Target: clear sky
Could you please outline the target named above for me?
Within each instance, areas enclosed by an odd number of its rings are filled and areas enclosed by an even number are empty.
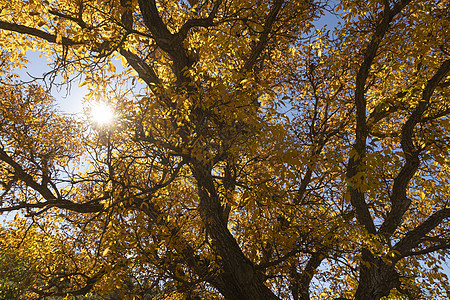
[[[70,87],[71,88],[65,86],[61,88],[53,87],[51,91],[52,96],[56,99],[59,107],[63,112],[73,114],[79,114],[83,113],[82,99],[87,92],[86,87],[78,87],[79,80],[75,80]],[[45,72],[51,71],[46,57],[40,57],[39,52],[31,52],[31,51],[26,54],[29,61],[26,67],[16,71],[21,81],[26,81],[33,80],[33,78],[41,78]],[[57,78],[56,83],[61,82],[61,78]]]

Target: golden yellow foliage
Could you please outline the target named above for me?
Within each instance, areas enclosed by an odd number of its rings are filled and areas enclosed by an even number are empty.
[[[440,268],[450,247],[449,164],[449,77],[450,65],[448,0],[322,1],[243,1],[89,0],[67,1],[1,0],[0,25],[1,64],[0,74],[0,212],[19,212],[1,233],[8,257],[19,256],[33,278],[28,287],[16,286],[32,297],[87,297],[131,299],[399,299],[429,297],[443,299],[448,280]],[[80,78],[79,86],[87,86],[86,104],[105,103],[115,110],[112,123],[98,123],[59,112],[49,91],[40,85],[17,82],[12,72],[26,63],[26,51],[38,51],[48,57],[51,71],[44,83],[59,81],[69,84]],[[333,29],[318,25],[331,19],[339,21]]]

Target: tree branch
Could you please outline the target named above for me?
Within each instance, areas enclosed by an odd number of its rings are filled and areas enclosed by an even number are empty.
[[[0,147],[0,160],[11,166],[14,170],[14,174],[29,187],[41,195],[46,201],[39,203],[27,203],[23,202],[15,206],[0,208],[0,212],[12,211],[27,208],[35,208],[56,207],[82,213],[97,212],[103,210],[103,205],[96,203],[76,203],[56,197],[49,189],[47,186],[37,183],[30,174],[29,174]]]
[[[40,194],[48,201],[53,201],[58,198],[49,190],[47,186],[44,186],[36,182],[32,177],[32,176],[27,173],[14,159],[10,157],[4,149],[0,148],[0,160],[6,163],[11,166],[14,170],[15,175],[18,179],[22,180],[25,184]]]
[[[409,183],[420,165],[419,156],[420,150],[416,149],[413,142],[414,127],[421,121],[423,115],[427,108],[434,90],[450,70],[450,58],[442,63],[432,78],[428,80],[424,89],[419,103],[403,126],[401,136],[401,146],[405,156],[406,161],[396,178],[395,178],[390,199],[392,203],[392,208],[379,230],[380,233],[389,235],[390,237],[402,221],[402,217],[410,205],[410,201],[406,195],[406,190]]]
[[[368,131],[376,124],[381,120],[385,118],[391,114],[401,109],[401,106],[397,99],[401,99],[407,95],[407,92],[400,92],[396,94],[394,99],[390,99],[387,103],[383,102],[377,105],[370,114],[367,120],[366,126],[367,126]]]
[[[41,30],[22,25],[5,22],[0,20],[0,29],[11,31],[28,35],[44,39],[45,40],[52,43],[57,43],[57,35],[51,34]],[[63,45],[69,46],[73,45],[82,44],[82,42],[76,42],[68,38],[62,36],[61,43]]]
[[[138,74],[141,79],[150,87],[153,85],[160,85],[160,80],[154,70],[137,55],[129,51],[124,49],[120,49],[120,53],[126,58],[128,63],[129,63]]]
[[[57,16],[64,19],[70,20],[78,24],[81,28],[85,29],[89,27],[87,25],[81,17],[81,15],[74,17],[64,14],[54,9],[50,9],[48,12],[53,15]],[[81,0],[80,2],[82,2]]]
[[[439,250],[443,250],[450,249],[450,242],[440,244],[431,246],[420,250],[407,252],[403,254],[403,257],[415,256],[428,254]]]
[[[74,296],[87,294],[94,286],[96,282],[102,278],[107,272],[107,269],[103,266],[99,271],[90,277],[84,274],[79,273],[71,274],[63,274],[64,277],[68,277],[76,275],[80,275],[86,279],[85,286],[79,289],[75,290],[68,291],[46,292],[41,289],[31,288],[31,290],[39,295],[44,297],[55,296],[63,296],[72,295]],[[44,286],[43,289],[48,290],[55,286],[56,286],[54,283],[49,286]],[[60,276],[62,279],[61,275]]]
[[[355,179],[362,182],[362,179],[354,177],[363,172],[364,166],[363,160],[366,150],[366,143],[368,134],[366,114],[367,106],[365,95],[367,78],[368,78],[371,66],[376,56],[380,44],[388,30],[395,15],[399,13],[411,0],[407,0],[398,2],[391,11],[387,6],[384,11],[383,16],[380,22],[377,26],[374,34],[364,52],[364,59],[357,73],[354,100],[356,108],[356,135],[354,145],[355,154],[350,157],[347,168],[347,177],[349,184],[350,201],[356,212],[356,216],[359,223],[365,226],[370,233],[375,233],[376,229],[371,216],[366,202],[364,193],[359,187],[355,185]]]
[[[258,42],[252,50],[249,57],[245,63],[243,69],[244,72],[251,71],[261,53],[264,49],[266,47],[273,24],[274,24],[284,2],[284,0],[275,0],[267,17],[264,24],[263,30],[260,35]]]
[[[194,27],[209,27],[214,25],[214,19],[222,2],[222,0],[217,0],[214,4],[212,9],[210,13],[207,18],[194,19],[190,19],[184,24],[183,24],[179,31],[176,35],[183,41],[186,37],[190,29]]]
[[[419,225],[414,229],[409,232],[394,246],[393,250],[399,251],[404,258],[409,252],[411,256],[411,249],[417,246],[421,239],[427,234],[440,224],[443,220],[450,217],[450,208],[446,208],[435,212],[429,218]]]
[[[182,36],[172,34],[164,23],[157,9],[155,0],[138,0],[139,5],[145,25],[151,32],[158,46],[170,56],[173,62],[173,69],[178,79],[179,83],[186,81],[186,77],[182,74],[182,70],[189,66],[193,63],[193,59],[188,56],[183,46]]]

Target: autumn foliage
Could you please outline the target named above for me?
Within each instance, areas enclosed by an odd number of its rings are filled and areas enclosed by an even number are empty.
[[[449,281],[442,268],[450,247],[450,148],[450,43],[450,2],[446,0],[291,1],[217,0],[59,0],[1,0],[0,23],[1,64],[0,69],[0,211],[10,219],[0,232],[0,295],[11,298],[82,297],[89,299],[420,299],[445,299]],[[85,117],[59,112],[49,87],[59,84],[87,86]],[[37,51],[48,56],[51,69],[42,80],[24,83],[14,73],[27,63],[27,51]],[[98,123],[88,114],[95,102],[107,103],[115,112],[111,122]]]

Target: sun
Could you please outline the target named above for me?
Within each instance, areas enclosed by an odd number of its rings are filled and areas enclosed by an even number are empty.
[[[90,114],[93,121],[99,125],[105,125],[110,124],[113,120],[115,116],[115,114],[113,108],[108,104],[103,102],[99,102],[94,104],[91,106]]]

